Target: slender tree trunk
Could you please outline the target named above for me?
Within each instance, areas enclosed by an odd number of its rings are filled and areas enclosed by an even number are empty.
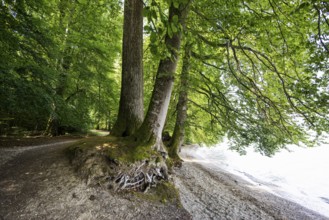
[[[161,60],[158,69],[154,88],[148,110],[144,121],[141,127],[135,135],[134,135],[137,139],[141,145],[150,145],[156,150],[165,152],[161,138],[162,132],[166,117],[171,96],[175,73],[179,57],[179,51],[181,43],[182,30],[177,29],[179,30],[171,36],[167,33],[165,40],[166,45],[169,51],[171,56]],[[189,3],[185,4],[181,3],[179,7],[175,8],[172,2],[169,11],[169,22],[170,24],[174,22],[174,18],[178,17],[178,24],[184,26],[186,17],[189,9]]]
[[[56,114],[56,107],[55,103],[53,103],[51,108],[52,108],[50,117],[49,118],[47,124],[47,126],[44,132],[44,135],[54,136],[58,136],[59,134],[59,123],[58,116]]]
[[[185,55],[184,55],[182,71],[181,76],[179,98],[177,105],[177,109],[176,120],[174,131],[171,141],[170,141],[168,153],[171,158],[175,160],[180,160],[179,156],[178,155],[178,151],[183,143],[184,143],[185,133],[185,124],[187,117],[187,111],[188,89],[189,74],[190,64],[190,56],[191,52],[190,45],[186,43],[185,50]]]
[[[100,129],[101,115],[101,85],[99,81],[98,84],[98,101],[97,114],[96,118],[97,116],[96,129],[98,130]]]
[[[122,64],[122,78],[119,111],[117,120],[112,130],[112,135],[117,136],[129,136],[135,132],[139,128],[142,123],[144,115],[143,104],[143,67],[142,63],[143,53],[143,1],[139,0],[125,0],[124,5],[124,19],[123,42],[122,49],[123,47]]]
[[[108,128],[105,128],[109,131],[113,130],[112,129],[111,116],[112,111],[111,113],[111,109],[109,109],[108,116],[107,115],[108,120],[106,121],[107,123],[106,127]]]

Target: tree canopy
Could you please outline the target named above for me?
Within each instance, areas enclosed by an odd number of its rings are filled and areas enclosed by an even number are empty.
[[[57,1],[2,1],[0,5],[1,23],[1,45],[2,57],[0,66],[1,76],[1,104],[0,115],[2,127],[11,126],[18,126],[33,130],[40,130],[45,129],[48,118],[51,114],[58,115],[61,125],[74,127],[82,130],[95,123],[101,123],[104,128],[106,121],[112,120],[114,112],[116,112],[118,80],[115,74],[116,63],[120,53],[120,47],[118,43],[121,38],[121,15],[120,11],[121,5],[117,2]]]
[[[143,35],[144,108],[147,120],[154,115],[166,114],[164,124],[159,126],[160,130],[173,133],[179,111],[186,109],[186,122],[182,123],[185,129],[186,142],[214,144],[226,137],[231,140],[233,149],[243,152],[245,147],[252,145],[260,152],[269,155],[290,143],[308,142],[312,130],[319,135],[329,129],[328,107],[329,103],[329,2],[314,0],[261,0],[257,1],[245,0],[226,1],[222,0],[144,0],[143,13],[144,18]],[[57,118],[59,126],[83,130],[93,127],[110,129],[116,120],[119,107],[121,76],[121,53],[123,22],[123,1],[70,0],[14,1],[3,0],[0,4],[0,48],[2,52],[0,62],[0,123],[2,133],[6,133],[10,127],[16,126],[31,130],[46,130],[50,118]],[[158,84],[163,84],[167,79],[175,85],[169,95],[168,112],[162,112],[153,97]],[[179,106],[182,92],[186,95],[185,107]],[[175,61],[178,68],[161,68]],[[184,71],[184,63],[188,63],[188,71]],[[181,48],[175,40],[179,35]],[[150,107],[154,114],[146,110],[151,101]],[[144,121],[144,126],[155,126]],[[185,11],[188,6],[188,14],[182,15]],[[140,131],[138,135],[146,135]]]

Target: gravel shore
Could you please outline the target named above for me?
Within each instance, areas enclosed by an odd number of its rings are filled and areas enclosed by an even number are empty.
[[[182,203],[185,209],[192,215],[193,219],[253,219],[282,219],[305,220],[324,220],[328,218],[295,203],[282,198],[268,192],[260,186],[256,186],[232,174],[208,164],[197,161],[187,155],[183,150],[181,154],[184,161],[182,168],[175,170],[175,176],[174,181],[177,188],[179,189]]]

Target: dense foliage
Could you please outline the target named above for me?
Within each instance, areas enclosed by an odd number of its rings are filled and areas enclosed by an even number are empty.
[[[210,122],[215,129],[224,132],[234,142],[233,147],[241,152],[247,145],[254,144],[258,150],[266,154],[271,154],[287,143],[297,143],[305,140],[307,129],[319,131],[328,129],[328,49],[328,3],[317,1],[308,2],[298,1],[239,1],[230,2],[224,1],[206,1],[213,6],[207,8],[204,1],[199,1],[194,6],[193,14],[189,28],[189,32],[198,42],[195,48],[195,67],[192,74],[196,83],[191,91],[192,95],[191,104],[208,113]]]
[[[121,20],[120,3],[96,1],[92,2],[80,1],[45,0],[43,1],[1,1],[0,6],[1,47],[0,76],[1,88],[0,97],[1,101],[0,116],[2,128],[17,126],[26,128],[30,130],[45,130],[50,115],[56,115],[60,122],[61,126],[67,126],[78,130],[86,128],[92,124],[96,127],[99,123],[104,128],[113,120],[117,107],[118,81],[115,68],[120,54]]]
[[[180,4],[186,4],[189,0],[145,0],[144,5],[144,76],[145,106],[148,106],[159,61],[169,56],[171,48],[166,47],[165,36],[173,37],[178,31],[183,31],[183,44],[191,45],[190,65],[187,90],[188,98],[188,110],[186,132],[188,142],[215,143],[225,136],[231,140],[233,148],[242,152],[246,146],[252,145],[261,152],[270,155],[288,143],[308,142],[308,135],[312,130],[320,134],[324,131],[328,131],[329,65],[329,4],[325,1],[311,0],[307,1],[297,0],[292,1],[272,0],[265,1],[237,0],[230,1],[218,0],[193,1],[184,30],[175,16],[169,21],[168,9],[171,4],[178,8]],[[114,123],[117,113],[120,90],[121,37],[123,11],[121,1],[95,1],[91,0],[11,1],[3,0],[0,4],[0,48],[1,52],[0,67],[0,125],[2,129],[14,126],[23,127],[30,130],[45,130],[50,117],[58,118],[61,126],[83,129],[93,127],[108,128]],[[175,84],[164,130],[173,133],[177,112],[176,105],[182,88],[179,83],[180,74],[183,62],[180,58],[178,70],[175,74]],[[184,57],[184,50],[180,50],[180,56]]]

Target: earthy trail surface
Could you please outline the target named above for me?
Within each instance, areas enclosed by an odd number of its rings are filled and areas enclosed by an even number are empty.
[[[234,175],[209,164],[204,162],[195,160],[189,156],[183,148],[181,155],[185,161],[181,169],[176,170],[175,184],[179,189],[182,203],[185,209],[190,212],[194,219],[249,219],[254,220],[259,219],[263,220],[272,219],[313,220],[324,220],[328,218],[295,203],[274,195],[266,191],[260,186],[256,186]]]
[[[0,148],[0,161],[2,161],[2,166],[0,163],[0,219],[12,220],[27,219],[64,219],[68,220],[75,219],[155,219],[191,219],[190,215],[183,209],[164,204],[159,201],[152,202],[143,200],[132,194],[124,194],[112,193],[99,187],[89,187],[78,178],[69,163],[68,159],[64,154],[64,149],[75,140],[62,140],[58,143],[47,143],[47,145],[10,148]]]

